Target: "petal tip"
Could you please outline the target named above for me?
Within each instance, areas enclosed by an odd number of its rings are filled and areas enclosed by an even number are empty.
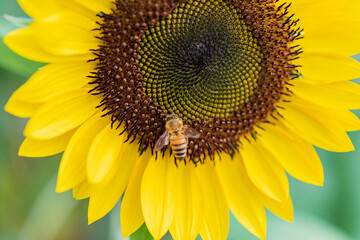
[[[30,117],[29,116],[29,115],[23,112],[21,108],[19,107],[17,107],[17,105],[13,100],[13,95],[8,101],[4,107],[4,111],[17,117],[24,118]]]
[[[58,193],[62,193],[67,191],[73,188],[72,186],[69,186],[69,184],[67,184],[65,179],[64,178],[60,176],[60,175],[59,173],[57,180],[56,187],[55,191]]]
[[[285,218],[283,219],[285,220],[292,223],[293,221],[294,223],[294,215],[292,211],[292,214],[288,216]]]
[[[90,217],[88,217],[88,225],[90,225],[96,221],[95,219],[90,219]]]
[[[91,207],[89,202],[88,215],[88,225],[92,224],[93,223],[99,219],[101,218],[97,217],[96,217],[94,213],[92,213]]]
[[[260,226],[255,229],[253,230],[255,231],[250,231],[248,228],[248,230],[257,237],[262,240],[266,240],[266,224],[265,224],[261,226]]]
[[[70,190],[70,189],[63,185],[59,183],[59,180],[58,182],[55,190],[57,194],[58,193],[62,193],[67,191]]]
[[[122,235],[124,239],[128,238],[132,233],[128,233],[130,232],[124,229],[125,228],[120,229],[122,230]]]
[[[8,46],[11,45],[11,37],[16,34],[16,30],[10,32],[3,38],[3,42],[7,47],[11,48]]]
[[[23,157],[27,157],[26,154],[27,156],[25,149],[24,151],[23,142],[20,146],[17,154],[19,155],[17,156]]]

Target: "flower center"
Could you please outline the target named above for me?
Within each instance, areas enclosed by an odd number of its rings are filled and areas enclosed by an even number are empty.
[[[233,6],[217,0],[201,1],[190,1],[181,4],[164,19],[160,20],[153,26],[147,30],[145,34],[140,40],[138,63],[144,79],[145,92],[155,104],[161,106],[164,111],[175,113],[184,120],[188,120],[229,116],[243,104],[249,101],[257,86],[261,69],[262,54],[260,46],[238,11]]]
[[[93,50],[98,67],[91,77],[93,86],[92,94],[100,94],[104,97],[101,106],[105,115],[110,115],[114,128],[122,127],[128,141],[138,143],[140,153],[149,148],[153,151],[156,143],[165,131],[166,114],[174,113],[184,120],[184,124],[194,129],[200,135],[199,139],[190,138],[187,147],[187,158],[196,163],[221,152],[232,154],[247,136],[257,136],[256,128],[281,116],[277,112],[277,102],[282,101],[282,96],[290,93],[286,86],[294,78],[298,77],[296,66],[291,63],[302,50],[293,42],[301,36],[301,28],[297,27],[298,21],[289,14],[290,3],[275,7],[276,0],[166,0],[161,1],[145,0],[115,0],[113,10],[110,14],[100,13],[99,30],[99,39],[103,41],[97,50]],[[168,151],[165,147],[162,152]]]

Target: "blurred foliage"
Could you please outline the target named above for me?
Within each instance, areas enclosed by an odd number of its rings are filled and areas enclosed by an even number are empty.
[[[19,7],[15,1],[9,0],[0,0],[0,35],[1,39],[9,32],[22,26],[24,26],[31,21],[23,11]],[[2,40],[0,43],[0,51],[1,55],[0,60],[0,66],[16,74],[21,76],[28,77],[34,72],[34,70],[42,66],[44,64],[31,61],[23,58],[19,56],[6,47]]]
[[[1,110],[0,115],[0,239],[19,240],[84,239],[122,239],[119,216],[120,209],[119,205],[107,216],[91,225],[87,226],[87,200],[79,201],[72,199],[71,192],[60,194],[55,193],[55,184],[60,155],[44,158],[39,158],[30,159],[17,156],[17,150],[23,140],[22,131],[27,120],[17,118]],[[360,239],[360,173],[360,132],[349,133],[357,151],[348,153],[332,153],[317,149],[323,163],[326,181],[324,187],[318,187],[299,182],[289,176],[291,193],[293,200],[295,212],[295,223],[287,223],[268,212],[268,240],[343,240]],[[1,41],[0,46],[0,105],[4,106],[11,93],[23,83],[34,72],[43,64],[30,61],[20,57],[8,49]],[[26,24],[28,19],[14,0],[0,0],[0,37],[2,38],[10,31],[17,28],[22,24]],[[236,240],[240,239],[253,240],[257,239],[252,235],[231,216],[229,240]],[[139,231],[132,235],[129,239],[151,239],[145,225]],[[168,233],[163,239],[172,239]]]

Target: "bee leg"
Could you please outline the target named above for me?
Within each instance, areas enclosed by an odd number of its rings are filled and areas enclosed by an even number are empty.
[[[174,157],[174,162],[176,166],[177,168],[178,166],[178,165],[176,157]]]

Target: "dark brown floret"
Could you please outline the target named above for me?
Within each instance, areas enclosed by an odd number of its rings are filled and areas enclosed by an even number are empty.
[[[112,13],[99,15],[99,38],[102,42],[98,49],[93,51],[99,64],[90,83],[94,85],[92,93],[103,95],[102,107],[105,115],[111,115],[114,129],[122,125],[128,141],[138,143],[140,153],[149,148],[153,150],[156,142],[165,130],[165,116],[173,111],[181,117],[187,125],[197,130],[202,136],[198,139],[189,139],[188,155],[193,162],[202,162],[208,156],[211,160],[218,152],[234,153],[248,133],[255,138],[257,133],[254,128],[279,116],[277,112],[277,104],[284,94],[291,94],[285,86],[294,78],[298,77],[296,66],[291,63],[301,51],[293,42],[300,37],[301,29],[297,27],[297,22],[289,12],[290,3],[275,7],[275,0],[161,0],[139,0],[137,1],[115,1]],[[206,15],[214,18],[206,23]],[[207,69],[216,69],[212,73]],[[216,88],[223,93],[218,94]]]

